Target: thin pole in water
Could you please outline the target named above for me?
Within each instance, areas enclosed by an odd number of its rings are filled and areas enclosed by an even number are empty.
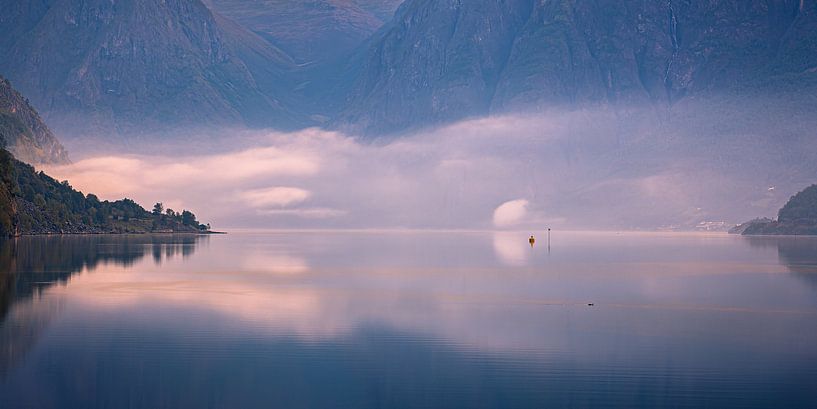
[[[549,228],[548,227],[547,232],[548,250],[550,250],[551,236],[550,238],[551,229]]]

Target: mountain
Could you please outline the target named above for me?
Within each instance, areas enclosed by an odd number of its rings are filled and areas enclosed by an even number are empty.
[[[291,82],[284,80],[293,63],[287,55],[239,25],[212,12],[198,0],[143,0],[121,1],[97,0],[47,0],[35,1],[0,0],[0,56],[0,71],[43,112],[49,124],[63,134],[74,136],[89,133],[141,133],[177,127],[238,126],[271,126],[284,128],[300,124],[298,116],[289,110],[286,99]]]
[[[309,62],[331,59],[346,53],[359,45],[382,25],[383,21],[371,12],[360,7],[355,0],[310,0],[293,2],[288,0],[207,0],[208,6],[254,32],[282,50],[299,62]]]
[[[784,90],[803,94],[803,83],[814,89],[817,75],[817,0],[720,0],[707,2],[587,0],[468,0],[409,0],[401,6],[394,18],[374,35],[348,66],[351,73],[345,105],[335,122],[339,126],[372,134],[387,133],[474,116],[513,111],[604,106],[624,107],[641,106],[668,108],[690,98]]]
[[[752,220],[736,227],[731,232],[746,235],[817,235],[817,184],[810,186],[794,195],[779,211],[777,221],[766,218]]]
[[[288,130],[319,124],[364,135],[380,136],[482,115],[554,109],[650,110],[662,117],[684,117],[722,107],[721,98],[746,99],[769,95],[802,107],[810,106],[817,91],[817,0],[618,1],[614,0],[393,0],[204,0],[47,0],[33,1],[0,0],[0,70],[37,106],[53,128],[68,137],[166,132],[179,129],[220,130],[226,127],[267,127]]]
[[[382,21],[385,22],[389,21],[393,16],[395,12],[404,1],[405,0],[355,0],[356,5],[364,10],[365,10],[372,14]]]
[[[68,156],[66,151],[48,127],[44,123],[35,109],[30,105],[28,100],[16,91],[8,80],[0,76],[0,139],[15,157],[26,162],[38,164],[58,164],[68,162]]]

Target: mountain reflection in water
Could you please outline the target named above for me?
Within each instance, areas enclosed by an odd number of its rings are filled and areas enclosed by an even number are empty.
[[[817,286],[813,285],[817,240],[708,235],[557,233],[550,253],[545,246],[529,247],[526,233],[303,233],[250,233],[221,236],[114,236],[26,238],[2,249],[2,266],[13,272],[3,277],[5,314],[0,329],[3,362],[0,393],[8,407],[92,408],[97,407],[171,408],[228,407],[602,407],[815,407],[817,398]]]

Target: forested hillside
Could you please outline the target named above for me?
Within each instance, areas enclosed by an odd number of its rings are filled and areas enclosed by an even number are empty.
[[[200,224],[193,213],[186,210],[177,213],[171,209],[164,210],[159,203],[153,212],[149,212],[132,200],[126,198],[112,202],[99,200],[94,194],[85,194],[73,189],[67,181],[60,182],[24,163],[17,160],[5,149],[0,149],[0,227],[0,237],[30,234],[87,233],[197,232],[209,230],[209,226]]]
[[[736,227],[732,232],[747,235],[817,235],[817,184],[810,186],[794,195],[779,211],[777,220],[765,219],[758,219],[748,222]]]

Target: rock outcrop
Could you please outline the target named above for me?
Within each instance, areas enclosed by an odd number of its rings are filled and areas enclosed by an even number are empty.
[[[28,163],[39,164],[59,164],[68,162],[68,155],[65,149],[42,120],[37,111],[30,105],[29,101],[14,89],[9,81],[0,76],[0,139],[4,142],[7,149],[17,158]]]

